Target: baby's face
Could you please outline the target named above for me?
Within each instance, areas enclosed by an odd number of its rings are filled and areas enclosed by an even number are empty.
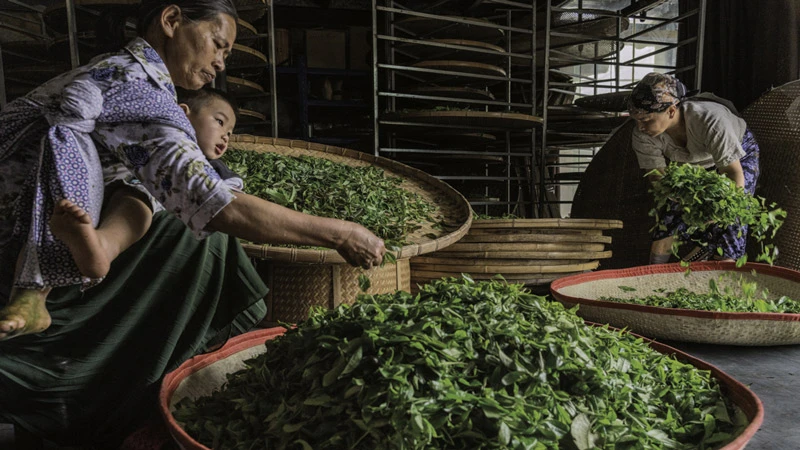
[[[230,105],[224,100],[213,98],[208,101],[198,110],[189,112],[188,117],[196,133],[198,145],[207,159],[212,160],[220,158],[227,151],[228,142],[236,123],[236,120],[234,112]]]

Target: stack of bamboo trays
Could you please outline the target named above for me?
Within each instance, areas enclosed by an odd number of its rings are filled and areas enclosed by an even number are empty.
[[[487,219],[473,221],[469,232],[457,242],[441,250],[411,259],[411,277],[412,291],[420,285],[445,277],[459,277],[465,273],[477,280],[490,279],[498,275],[510,282],[532,286],[540,286],[562,277],[599,268],[601,259],[610,258],[613,253],[605,247],[611,243],[611,237],[603,234],[604,230],[621,229],[623,225],[620,220],[578,219]]]

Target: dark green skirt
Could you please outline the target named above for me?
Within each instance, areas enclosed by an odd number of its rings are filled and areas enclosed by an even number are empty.
[[[218,232],[203,240],[197,240],[183,223],[168,213],[158,213],[148,234],[115,261],[107,278],[99,285],[83,292],[77,287],[53,289],[46,303],[54,324],[45,332],[0,342],[0,419],[19,425],[36,434],[65,445],[112,442],[121,438],[142,415],[153,411],[158,384],[162,376],[189,358],[206,350],[207,346],[248,330],[264,317],[267,309],[263,300],[267,290],[237,240]]]

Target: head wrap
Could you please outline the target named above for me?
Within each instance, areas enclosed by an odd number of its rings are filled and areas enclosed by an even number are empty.
[[[672,105],[676,105],[685,99],[689,95],[685,85],[680,81],[671,75],[652,72],[646,75],[634,88],[628,100],[628,109],[631,114],[636,114],[659,113],[664,111]]]

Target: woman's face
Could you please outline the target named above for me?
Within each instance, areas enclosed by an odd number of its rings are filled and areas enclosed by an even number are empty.
[[[672,124],[672,120],[669,108],[667,111],[656,113],[646,113],[632,114],[631,117],[635,122],[638,129],[642,132],[650,136],[654,137],[659,135],[666,131]]]
[[[233,17],[226,14],[219,14],[215,19],[189,22],[184,17],[175,28],[171,37],[167,41],[165,48],[166,55],[165,62],[173,81],[176,85],[187,89],[196,90],[213,81],[217,73],[225,69],[225,60],[230,53],[236,36],[236,23]]]

